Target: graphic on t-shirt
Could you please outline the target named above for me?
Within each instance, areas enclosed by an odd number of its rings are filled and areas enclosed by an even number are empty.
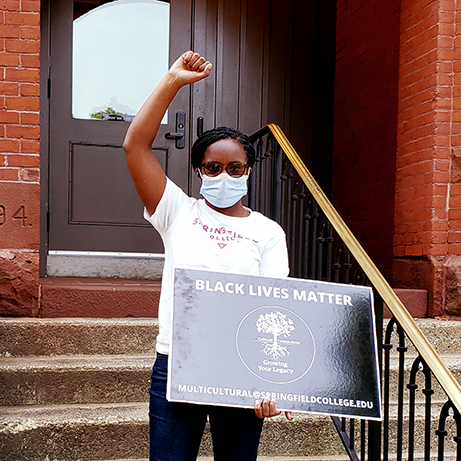
[[[315,341],[309,326],[295,313],[285,308],[277,306],[265,306],[253,310],[243,318],[238,327],[236,335],[236,345],[238,354],[242,362],[250,372],[262,380],[272,383],[288,383],[296,381],[306,374],[313,365],[315,357]]]
[[[197,218],[195,218],[192,225],[200,225],[204,231],[208,234],[209,238],[216,241],[222,250],[228,244],[223,242],[231,242],[235,241],[238,242],[241,240],[249,240],[255,243],[258,243],[258,241],[250,237],[244,236],[232,229],[228,229],[223,226],[219,227],[215,227],[204,224]]]

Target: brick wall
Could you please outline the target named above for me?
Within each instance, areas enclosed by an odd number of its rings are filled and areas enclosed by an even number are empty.
[[[402,21],[401,74],[399,93],[398,153],[396,175],[396,223],[395,253],[396,257],[431,255],[446,255],[448,250],[448,223],[450,160],[452,141],[453,118],[457,114],[452,110],[453,84],[453,54],[454,12],[439,9],[439,1],[427,1],[420,2],[403,2]]]
[[[0,211],[0,315],[37,315],[38,309],[39,289],[38,285],[39,213],[39,105],[40,27],[40,0],[0,0]]]
[[[365,249],[389,281],[392,275],[394,224],[394,198],[396,147],[399,34],[400,20],[400,0],[337,0],[337,56],[335,80],[334,138],[333,157],[332,202]]]
[[[398,140],[396,172],[394,281],[407,287],[424,286],[429,292],[429,314],[433,316],[446,314],[447,284],[447,270],[455,261],[450,262],[451,257],[461,255],[461,117],[461,105],[459,98],[461,91],[459,33],[461,16],[454,0],[424,0],[418,1],[402,0],[400,63]],[[452,288],[457,289],[457,281]]]

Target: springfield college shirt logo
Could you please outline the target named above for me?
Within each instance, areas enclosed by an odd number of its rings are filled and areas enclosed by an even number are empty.
[[[193,225],[199,225],[209,236],[209,238],[216,241],[221,249],[227,245],[226,241],[227,242],[242,240],[249,240],[257,244],[258,241],[249,237],[243,236],[231,229],[227,229],[225,226],[219,227],[211,227],[207,225],[201,223],[199,219],[195,217]]]

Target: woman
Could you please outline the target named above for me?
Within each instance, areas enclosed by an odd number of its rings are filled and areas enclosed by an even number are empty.
[[[242,199],[247,190],[247,180],[255,160],[254,148],[248,136],[229,128],[219,128],[205,132],[196,141],[192,149],[192,166],[201,180],[201,193],[205,200],[190,198],[166,176],[151,149],[162,119],[169,105],[180,88],[209,76],[212,65],[197,53],[189,51],[178,58],[135,117],[127,132],[124,145],[128,167],[137,190],[145,206],[144,216],[159,232],[165,245],[165,262],[159,311],[159,334],[157,340],[157,359],[154,365],[150,395],[150,459],[161,461],[187,461],[196,459],[206,420],[210,421],[215,461],[250,461],[256,459],[263,418],[281,414],[275,407],[275,401],[255,401],[255,410],[166,402],[167,361],[169,350],[174,264],[207,268],[218,271],[236,272],[276,277],[288,276],[288,262],[285,235],[279,225],[260,214],[243,206]],[[215,241],[210,229],[225,229],[230,237],[225,244]]]

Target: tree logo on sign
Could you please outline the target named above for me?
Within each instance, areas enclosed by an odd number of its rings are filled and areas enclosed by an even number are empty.
[[[289,343],[283,341],[280,337],[288,338],[295,329],[293,320],[280,312],[276,311],[263,314],[260,314],[256,322],[257,332],[273,335],[271,338],[266,338],[260,337],[258,341],[264,344],[262,351],[265,355],[271,356],[275,361],[283,357],[291,355],[288,349]]]
[[[254,375],[267,382],[274,383],[289,383],[294,382],[303,377],[312,367],[316,353],[316,347],[313,334],[306,322],[294,311],[283,307],[271,305],[259,307],[248,312],[240,322],[236,332],[236,348],[240,359],[246,368]]]

